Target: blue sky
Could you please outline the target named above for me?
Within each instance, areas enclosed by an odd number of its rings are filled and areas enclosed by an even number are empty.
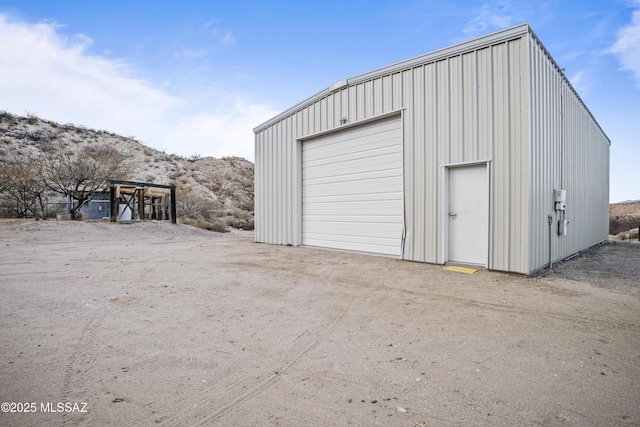
[[[253,160],[253,127],[339,80],[506,27],[527,21],[561,67],[611,140],[611,202],[640,198],[640,0],[560,1],[360,1],[242,1],[182,1],[0,0],[0,109],[22,115],[29,113],[63,123],[71,123],[131,136],[152,147],[188,157],[194,154],[218,157],[236,155]]]

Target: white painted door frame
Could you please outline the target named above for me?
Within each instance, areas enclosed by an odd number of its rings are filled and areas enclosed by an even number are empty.
[[[444,263],[451,262],[464,263],[478,265],[485,267],[489,266],[490,224],[490,163],[489,159],[488,160],[478,161],[443,165],[443,205],[442,216],[444,259]],[[451,189],[451,173],[459,172],[469,167],[478,167],[484,166],[485,173],[482,182],[477,182],[478,186],[476,190],[468,190],[476,192],[483,193],[485,202],[483,204],[484,211],[479,213],[478,219],[463,218],[458,217],[459,213],[452,211]],[[479,227],[470,231],[476,235],[470,235],[468,238],[474,240],[470,243],[476,245],[476,249],[471,256],[462,255],[464,259],[456,259],[455,249],[452,249],[452,244],[451,240],[452,236],[452,221],[462,220],[462,224],[466,221],[476,221],[480,220],[483,224],[475,224]],[[464,193],[462,197],[464,200]]]
[[[303,139],[301,160],[304,165],[301,171],[302,184],[301,229],[302,233],[301,244],[307,245],[375,253],[401,257],[404,228],[404,212],[402,126],[402,115],[397,113],[347,127],[340,132],[327,132]]]

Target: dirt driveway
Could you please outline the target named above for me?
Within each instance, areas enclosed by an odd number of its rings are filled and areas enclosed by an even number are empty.
[[[601,425],[640,425],[640,245],[631,243],[609,244],[533,278],[483,271],[471,275],[447,271],[438,266],[342,252],[252,243],[252,233],[217,234],[185,226],[165,224],[49,223],[0,224],[0,402],[8,402],[0,416],[0,426],[111,425],[218,426],[279,426]]]

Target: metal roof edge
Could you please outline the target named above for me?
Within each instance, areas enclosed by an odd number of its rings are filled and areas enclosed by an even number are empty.
[[[600,130],[611,146],[611,141],[607,134],[604,131],[595,117],[589,109],[576,90],[571,83],[570,79],[566,75],[563,68],[562,69],[544,45],[539,37],[535,33],[530,27],[529,29],[529,33],[532,39],[536,41],[547,56],[551,61],[563,78],[571,91],[577,98],[580,103],[584,108],[596,125]]]
[[[349,85],[354,84],[374,78],[383,75],[390,74],[419,65],[434,62],[449,57],[458,55],[464,52],[471,51],[483,47],[499,43],[519,37],[527,34],[530,28],[526,22],[515,26],[510,27],[491,33],[461,42],[447,47],[442,48],[377,69],[346,79]]]
[[[256,134],[270,126],[278,122],[294,113],[303,109],[307,106],[311,104],[329,94],[333,92],[332,87],[327,87],[319,92],[293,106],[263,123],[254,128],[253,131]]]
[[[498,43],[524,35],[532,31],[527,23],[523,23],[500,30],[446,47],[423,54],[345,79],[339,81],[298,103],[263,123],[254,128],[253,131],[256,134],[276,123],[335,91],[342,89],[342,88],[381,76],[389,74],[421,64],[436,61],[445,57],[454,56],[463,52]]]

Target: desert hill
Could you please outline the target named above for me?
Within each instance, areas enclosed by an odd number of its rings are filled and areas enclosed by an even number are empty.
[[[609,232],[611,235],[615,235],[622,239],[638,239],[638,227],[640,227],[640,202],[634,202],[625,202],[613,204],[610,205],[610,228]]]
[[[125,137],[103,130],[96,130],[71,124],[61,124],[32,115],[24,117],[0,111],[0,162],[10,153],[18,153],[29,156],[38,154],[46,143],[78,149],[88,146],[111,146],[127,156],[128,162],[127,180],[175,185],[177,194],[178,221],[207,227],[214,223],[248,229],[253,228],[253,182],[254,164],[247,160],[237,157],[214,158],[194,156],[187,158],[153,149],[130,137]],[[0,216],[15,216],[15,202],[0,194]],[[57,206],[50,201],[50,206]],[[50,196],[54,201],[55,195]]]

